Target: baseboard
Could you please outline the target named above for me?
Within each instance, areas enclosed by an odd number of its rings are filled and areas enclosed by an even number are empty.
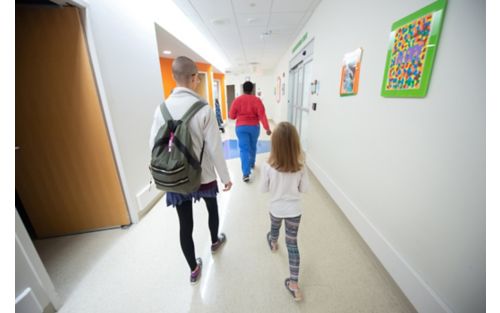
[[[403,258],[393,246],[388,242],[371,222],[348,197],[333,180],[319,165],[309,154],[308,156],[308,167],[320,182],[325,189],[334,200],[363,239],[403,292],[414,306],[418,312],[434,313],[451,313],[453,312],[438,296],[432,289]]]
[[[164,192],[159,190],[155,188],[154,182],[145,186],[140,192],[136,194],[136,196],[138,207],[139,216],[143,216],[150,209],[151,209],[164,194]]]
[[[57,312],[52,303],[49,303],[45,308],[43,311],[43,313],[55,313]]]

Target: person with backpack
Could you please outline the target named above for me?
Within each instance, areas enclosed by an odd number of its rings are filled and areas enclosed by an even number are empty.
[[[226,235],[222,232],[219,236],[219,220],[217,199],[218,187],[216,170],[224,186],[223,191],[230,191],[232,184],[226,162],[223,153],[222,143],[215,114],[204,100],[197,95],[195,90],[200,81],[196,64],[190,59],[180,55],[173,62],[172,69],[176,87],[166,100],[156,109],[149,142],[152,152],[151,171],[156,184],[157,188],[167,191],[166,196],[167,206],[176,206],[180,227],[180,242],[182,251],[190,269],[190,283],[195,284],[200,280],[202,269],[202,258],[195,258],[195,249],[192,236],[193,226],[193,201],[199,201],[202,197],[206,204],[208,212],[208,224],[211,236],[211,252],[215,254],[226,241]]]
[[[246,81],[243,85],[243,90],[244,94],[233,100],[229,114],[230,119],[236,119],[236,132],[240,153],[241,164],[243,175],[243,182],[250,182],[250,172],[254,169],[257,149],[257,143],[260,132],[259,120],[261,122],[266,131],[266,135],[271,135],[271,131],[269,125],[264,106],[261,99],[252,94],[255,85],[251,81]]]

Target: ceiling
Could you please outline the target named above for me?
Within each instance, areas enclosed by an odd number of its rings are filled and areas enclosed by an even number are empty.
[[[215,48],[219,50],[229,61],[232,65],[225,70],[235,74],[264,73],[273,69],[287,50],[292,44],[318,4],[322,0],[172,0],[179,7],[197,28]]]
[[[200,56],[172,35],[157,24],[155,24],[155,28],[158,48],[158,53],[160,57],[170,58],[174,59],[179,56],[184,56],[188,57],[194,61],[204,63],[210,63],[206,60]],[[171,52],[170,54],[165,54],[164,51],[167,50]],[[214,71],[218,72],[218,70],[214,67]]]

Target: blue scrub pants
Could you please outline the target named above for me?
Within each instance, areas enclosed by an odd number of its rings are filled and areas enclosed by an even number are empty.
[[[257,143],[260,132],[260,125],[252,126],[236,126],[236,133],[238,140],[243,176],[249,176],[252,168],[255,164],[256,153]]]

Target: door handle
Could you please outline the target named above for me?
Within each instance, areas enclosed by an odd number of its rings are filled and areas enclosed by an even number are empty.
[[[15,151],[20,150],[20,146],[15,146]]]

